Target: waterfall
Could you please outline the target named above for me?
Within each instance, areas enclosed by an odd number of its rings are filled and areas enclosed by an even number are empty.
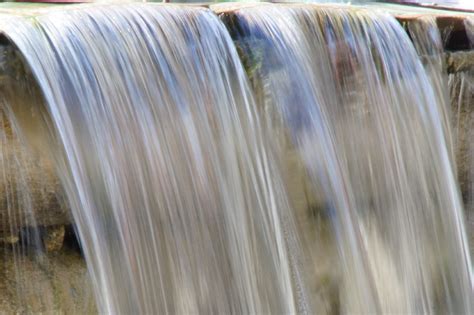
[[[207,313],[293,313],[297,311],[298,286],[297,247],[294,243],[291,214],[276,164],[267,148],[244,73],[232,42],[223,25],[210,10],[148,5],[111,6],[53,12],[28,20],[13,17],[1,27],[23,53],[44,95],[55,132],[64,152],[56,157],[59,173],[63,182],[97,295],[99,311],[107,313],[186,313],[197,311]]]
[[[468,230],[470,234],[471,258],[474,253],[473,247],[474,233],[474,146],[471,141],[473,133],[472,127],[474,123],[473,107],[469,105],[474,101],[474,72],[472,68],[465,67],[456,72],[449,75],[449,89],[453,116],[452,118],[454,129],[453,136],[455,143],[456,160],[458,167],[459,180],[462,194],[466,207]],[[474,48],[474,18],[465,19],[465,29],[471,48]],[[469,56],[463,56],[461,51],[460,65],[464,65],[466,60]]]
[[[322,190],[324,197],[322,204],[330,213],[338,248],[343,285],[341,292],[343,310],[348,313],[429,313],[438,312],[469,314],[472,309],[472,270],[463,221],[463,209],[455,179],[446,114],[446,93],[438,83],[441,79],[427,73],[405,31],[393,17],[371,11],[311,6],[272,6],[268,5],[222,12],[223,19],[231,25],[230,30],[245,56],[255,55],[257,49],[264,49],[266,57],[257,66],[253,79],[264,89],[263,106],[263,115],[275,115],[274,110],[282,116],[280,124],[289,129],[296,149],[303,158],[316,190]]]
[[[14,125],[14,140],[7,131],[0,133],[1,144],[17,140],[53,165],[64,195],[84,256],[99,313],[115,314],[195,313],[240,314],[429,313],[472,314],[473,275],[455,163],[458,133],[451,125],[447,79],[443,74],[441,38],[433,19],[422,19],[406,31],[391,15],[349,6],[252,4],[203,7],[136,3],[132,4],[93,4],[65,7],[35,7],[1,12],[0,31],[18,49],[37,87],[27,102],[16,100],[34,83],[16,84],[2,101],[0,121]],[[27,179],[18,188],[24,207],[34,213]],[[24,170],[18,161],[29,158],[24,152],[14,163],[20,177]],[[0,151],[1,168],[11,163],[6,152]]]

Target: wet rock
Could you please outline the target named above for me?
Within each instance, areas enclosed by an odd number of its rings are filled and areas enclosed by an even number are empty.
[[[0,45],[0,100],[2,104],[0,108],[0,170],[1,174],[0,179],[0,236],[9,237],[11,229],[19,229],[24,227],[57,226],[71,223],[71,216],[67,207],[60,181],[56,174],[51,149],[48,145],[48,132],[45,119],[46,111],[41,93],[31,73],[24,63],[21,56],[10,46]],[[18,128],[19,123],[23,128]]]
[[[455,73],[459,72],[468,71],[474,68],[474,51],[461,51],[463,52],[447,53],[446,56],[446,61],[448,73]]]
[[[0,243],[7,244],[17,244],[20,239],[18,233],[14,234],[8,233],[4,233],[0,238]]]
[[[474,67],[472,70],[451,74],[449,79],[452,117],[453,135],[455,147],[455,155],[459,182],[464,201],[468,202],[474,198],[472,195],[474,178],[474,145],[472,141],[474,137]]]
[[[0,236],[5,233],[9,234],[12,229],[18,229],[24,227],[46,226],[66,224],[70,223],[70,215],[63,197],[61,185],[59,180],[55,175],[52,163],[33,154],[28,154],[19,142],[8,139],[10,136],[4,134],[3,142],[0,140],[2,147],[0,154],[0,169],[3,175],[0,178]]]
[[[95,302],[91,285],[84,260],[78,253],[69,249],[64,249],[52,255],[43,256],[40,260],[38,256],[14,247],[10,250],[4,250],[0,258],[0,313],[5,314],[41,313],[76,314],[96,314]]]
[[[61,225],[57,226],[49,226],[43,229],[43,241],[44,247],[47,252],[56,252],[60,250],[62,248],[65,236],[65,227],[64,225]]]

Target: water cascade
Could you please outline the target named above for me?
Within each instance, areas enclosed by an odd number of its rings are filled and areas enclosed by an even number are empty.
[[[293,245],[291,215],[276,165],[267,151],[243,70],[230,38],[216,16],[208,10],[134,5],[54,12],[28,20],[13,17],[1,27],[24,54],[44,94],[55,131],[65,153],[56,158],[98,298],[99,311],[110,313],[187,313],[194,310],[209,313],[296,313],[298,271],[294,262],[298,248]]]
[[[452,119],[454,128],[453,134],[455,142],[456,154],[456,161],[458,165],[460,187],[466,207],[468,227],[470,234],[471,257],[474,255],[474,191],[474,146],[471,140],[473,135],[474,117],[473,108],[470,104],[474,103],[474,70],[466,66],[466,60],[473,60],[467,55],[460,54],[460,69],[453,69],[457,70],[449,75],[449,85],[451,102],[453,117]],[[474,48],[474,17],[464,21],[471,48]]]
[[[449,91],[442,75],[441,39],[433,20],[425,19],[408,30],[414,45],[400,23],[388,14],[345,6],[251,4],[239,6],[216,5],[209,8],[137,3],[133,4],[98,4],[1,12],[0,30],[19,52],[35,83],[13,85],[2,99],[0,122],[6,127],[0,134],[1,146],[12,141],[48,161],[47,167],[58,176],[58,203],[66,203],[71,213],[58,212],[55,216],[72,220],[86,261],[98,311],[111,314],[194,313],[240,314],[341,313],[473,313],[473,275],[464,222],[463,207],[457,184],[455,162],[456,129],[451,131]],[[34,220],[35,207],[29,201],[35,193],[23,178],[15,196]],[[22,153],[13,160],[2,150],[0,167],[14,163],[17,176],[29,176],[24,166],[29,154]],[[30,101],[19,101],[23,88],[37,84]],[[311,204],[298,204],[304,193]],[[40,233],[30,238],[45,243]]]
[[[296,148],[300,153],[317,190],[323,190],[325,198],[323,205],[331,214],[339,252],[343,284],[341,304],[346,313],[431,313],[437,311],[467,314],[472,310],[472,270],[463,221],[463,209],[456,185],[448,123],[446,95],[433,72],[429,77],[408,37],[398,22],[391,16],[366,11],[304,6],[283,7],[261,6],[242,9],[223,15],[244,55],[254,56],[258,42],[267,56],[257,67],[253,79],[261,82],[264,104],[260,107],[279,112],[282,117],[281,123],[288,128]]]

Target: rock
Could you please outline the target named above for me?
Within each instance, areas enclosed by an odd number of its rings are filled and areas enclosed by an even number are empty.
[[[49,226],[44,228],[43,231],[42,236],[44,248],[45,248],[46,252],[55,252],[60,251],[63,245],[65,234],[65,226],[63,225],[58,225],[56,226]]]
[[[0,48],[0,101],[9,106],[0,106],[0,170],[1,174],[0,179],[0,238],[3,234],[10,239],[10,230],[31,227],[64,225],[71,223],[71,216],[66,204],[61,183],[55,172],[55,168],[50,146],[47,144],[48,134],[45,124],[45,105],[39,88],[28,68],[24,65],[21,56],[3,43]],[[16,128],[17,124],[24,128]]]
[[[0,243],[7,244],[17,244],[20,239],[18,233],[14,234],[10,234],[6,233],[0,237]]]

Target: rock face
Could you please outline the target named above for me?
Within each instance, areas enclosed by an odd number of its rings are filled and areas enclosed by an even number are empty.
[[[473,70],[455,73],[450,75],[450,90],[452,117],[456,150],[456,162],[458,169],[458,177],[462,192],[465,200],[472,198],[471,193],[472,188],[473,170],[474,162],[473,158],[474,148],[472,141],[474,134],[474,68]]]
[[[466,210],[467,227],[469,235],[469,243],[471,247],[471,255],[474,259],[474,145],[473,141],[474,137],[474,67],[471,70],[459,72],[450,75],[449,79],[453,127],[453,134],[455,141],[455,151],[459,182]]]
[[[52,162],[37,155],[26,151],[24,146],[11,132],[8,122],[4,120],[4,127],[1,141],[0,162],[0,168],[2,172],[0,179],[0,232],[13,234],[23,227],[45,226],[66,224],[70,223],[70,217],[63,201],[61,187],[58,179],[55,175]]]
[[[83,259],[78,252],[67,248],[54,255],[43,256],[33,253],[21,253],[20,248],[13,247],[2,250],[3,254],[0,260],[0,314],[38,313],[79,314],[96,314],[94,295],[89,280],[86,266]]]
[[[0,62],[1,75],[0,136],[0,235],[13,240],[21,228],[41,226],[63,225],[71,222],[69,213],[66,206],[59,180],[55,173],[54,165],[50,156],[44,153],[45,144],[43,139],[47,133],[42,128],[41,112],[44,108],[41,95],[31,75],[23,67],[15,52],[11,47],[3,47],[3,58]],[[21,122],[22,128],[16,126]]]
[[[42,238],[44,249],[45,247],[46,252],[56,252],[62,249],[63,244],[65,235],[65,226],[63,225],[51,225],[44,228],[43,236]]]

